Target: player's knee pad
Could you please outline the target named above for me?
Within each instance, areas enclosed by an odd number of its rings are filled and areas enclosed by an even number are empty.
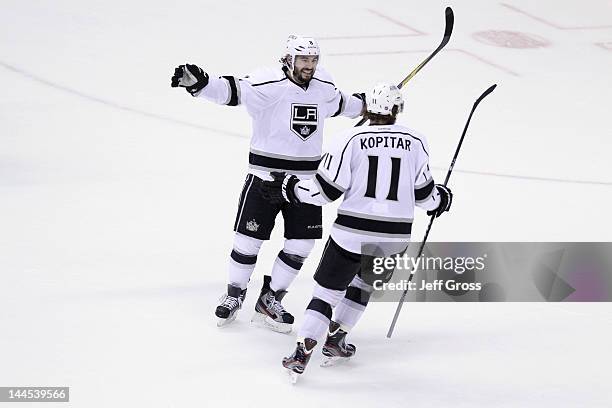
[[[283,253],[284,252],[289,255],[295,255],[301,257],[302,261],[307,258],[310,253],[314,247],[315,243],[315,239],[286,239],[284,245]]]
[[[257,256],[260,249],[264,241],[254,238],[250,237],[236,232],[234,239],[233,246],[233,250],[238,253],[243,255],[250,256]]]
[[[324,301],[329,304],[332,308],[336,306],[344,296],[344,291],[329,289],[322,286],[317,283],[315,286],[313,293],[313,297],[320,299]]]

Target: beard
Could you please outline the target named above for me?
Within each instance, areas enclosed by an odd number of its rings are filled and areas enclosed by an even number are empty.
[[[314,70],[305,73],[303,69],[298,71],[296,68],[293,73],[294,79],[295,79],[302,83],[307,83],[311,80],[314,75]]]

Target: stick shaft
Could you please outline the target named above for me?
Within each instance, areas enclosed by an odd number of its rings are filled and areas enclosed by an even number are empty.
[[[468,117],[461,136],[445,178],[444,185],[446,186],[449,180],[464,139],[472,117],[479,103],[497,87],[496,83],[490,87],[476,100]],[[387,334],[387,338],[391,338],[405,299],[407,295],[408,289],[406,288],[403,292],[398,303],[397,307]],[[420,245],[417,257],[418,258],[422,255],[427,239],[436,215],[432,215],[424,237]],[[415,268],[412,272],[408,280],[410,282],[417,271]]]

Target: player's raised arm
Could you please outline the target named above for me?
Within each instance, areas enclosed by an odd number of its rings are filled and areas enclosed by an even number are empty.
[[[319,69],[316,76],[313,79],[329,86],[329,96],[325,103],[325,107],[327,112],[327,117],[346,116],[351,118],[355,118],[364,114],[366,110],[365,99],[365,94],[361,93],[357,93],[349,94],[338,89],[335,85],[330,75],[323,69]]]
[[[258,79],[248,76],[244,78],[239,78],[232,76],[210,77],[203,69],[196,65],[188,64],[177,66],[172,78],[171,87],[184,87],[192,96],[206,99],[217,104],[232,106],[245,105],[250,113],[255,113],[270,105],[274,98],[274,92],[270,92],[269,88],[265,92],[257,86],[264,84],[277,82],[283,79],[269,76],[265,78],[265,73],[258,73],[254,77],[262,77]]]
[[[364,114],[366,109],[365,102],[365,95],[362,93],[356,93],[349,95],[337,89],[334,97],[329,103],[332,108],[337,107],[337,109],[331,116],[333,117],[341,115],[342,116],[346,116],[350,118],[355,118]]]

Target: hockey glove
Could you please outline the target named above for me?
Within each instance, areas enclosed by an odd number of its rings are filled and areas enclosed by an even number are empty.
[[[453,194],[449,188],[441,184],[436,184],[437,189],[440,197],[440,204],[437,209],[431,210],[426,213],[429,215],[434,215],[438,217],[443,213],[449,211],[452,203]]]
[[[191,64],[187,64],[185,65],[181,65],[176,68],[171,80],[171,87],[184,87],[193,97],[204,88],[209,83],[209,75],[199,67]]]
[[[351,96],[353,96],[361,100],[363,105],[362,110],[360,114],[360,116],[364,116],[367,112],[366,98],[365,93],[355,93]]]
[[[285,202],[296,204],[300,202],[295,193],[295,187],[299,180],[296,176],[287,174],[283,172],[270,172],[273,179],[272,181],[262,181],[259,185],[260,194],[268,201],[274,204],[281,204]]]

